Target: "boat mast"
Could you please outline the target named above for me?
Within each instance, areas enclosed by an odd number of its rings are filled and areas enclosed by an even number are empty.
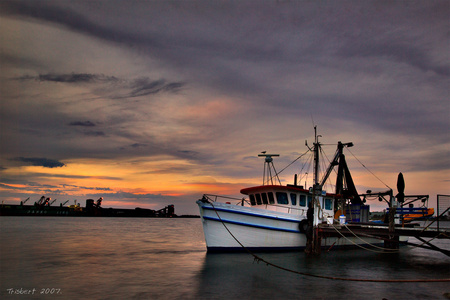
[[[307,214],[309,219],[311,209],[313,210],[312,219],[312,224],[310,223],[313,226],[312,231],[312,236],[307,236],[307,253],[312,253],[316,254],[320,253],[321,239],[318,232],[319,218],[320,206],[320,202],[319,198],[322,193],[322,187],[319,181],[319,150],[320,146],[319,139],[320,135],[317,135],[317,128],[318,127],[314,126],[315,135],[314,148],[313,146],[314,156],[314,183],[312,189],[312,207],[310,206]],[[311,222],[311,220],[308,221]]]
[[[319,184],[319,151],[320,143],[318,142],[318,138],[322,136],[321,135],[317,135],[317,126],[314,126],[315,135],[314,150],[314,186],[318,186]]]
[[[319,182],[319,147],[320,149],[319,137],[321,137],[321,135],[317,135],[317,128],[318,127],[314,126],[315,135],[314,150],[313,148],[314,154],[314,182],[312,194],[313,194],[312,197],[314,212],[313,226],[316,227],[319,223],[319,195],[321,195],[322,191],[322,187],[320,183]]]

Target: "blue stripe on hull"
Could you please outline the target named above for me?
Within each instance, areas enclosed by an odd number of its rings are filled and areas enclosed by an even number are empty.
[[[238,225],[250,227],[263,229],[268,230],[279,231],[295,233],[300,233],[300,231],[299,230],[295,230],[283,228],[274,227],[261,225],[246,223],[228,220],[222,219],[221,220],[219,219],[206,216],[203,216],[203,218],[207,220],[220,222]]]
[[[237,214],[246,215],[263,218],[277,220],[289,222],[299,223],[302,220],[296,220],[278,217],[263,215],[254,213],[239,211],[221,208],[211,207],[206,206],[202,206],[203,209],[217,211],[232,213]]]
[[[237,252],[246,252],[246,249],[255,252],[281,252],[296,251],[303,250],[307,247],[303,246],[297,247],[248,247],[244,248],[240,247],[207,247],[207,253],[216,253]],[[331,248],[337,250],[360,249],[357,245],[350,244],[348,245],[338,245],[330,246],[332,245],[321,246],[321,249],[328,250]],[[374,244],[370,244],[382,247],[384,243],[378,243]],[[400,242],[400,246],[404,246],[405,244]],[[359,245],[360,246],[368,246],[367,244]]]
[[[210,253],[227,253],[232,252],[239,253],[246,252],[246,249],[250,250],[253,252],[281,252],[298,251],[303,250],[306,248],[304,247],[246,247],[245,249],[241,247],[207,247],[207,252]]]

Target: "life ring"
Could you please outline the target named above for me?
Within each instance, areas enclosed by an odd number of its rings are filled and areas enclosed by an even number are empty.
[[[306,234],[309,226],[308,221],[309,220],[306,219],[302,220],[299,224],[299,231],[302,233]]]

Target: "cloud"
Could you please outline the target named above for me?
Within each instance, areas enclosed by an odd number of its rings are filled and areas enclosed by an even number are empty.
[[[135,143],[130,146],[133,148],[145,147],[149,146],[147,144],[139,143]]]
[[[100,137],[105,136],[105,133],[102,131],[86,131],[85,130],[84,135],[89,136]]]
[[[127,31],[115,30],[107,26],[102,25],[90,20],[89,16],[87,16],[82,12],[80,13],[76,11],[77,4],[73,7],[55,5],[49,5],[49,3],[45,1],[37,1],[33,3],[26,1],[3,1],[1,11],[5,14],[32,18],[32,19],[60,24],[68,29],[78,31],[111,41],[118,41],[132,45],[141,37],[137,34],[131,34]],[[159,44],[156,39],[148,37],[145,42],[148,43]]]
[[[56,160],[45,158],[38,158],[30,157],[32,158],[22,157],[17,157],[13,159],[13,160],[26,163],[26,164],[30,164],[34,166],[40,166],[48,168],[52,168],[61,167],[65,166],[65,164]]]
[[[159,80],[153,81],[148,78],[142,77],[144,78],[139,78],[134,80],[129,84],[130,92],[122,96],[118,96],[115,98],[123,98],[136,97],[154,94],[161,92],[171,92],[173,93],[179,91],[181,87],[183,87],[184,83],[178,82],[166,83],[166,80]]]
[[[78,126],[93,127],[97,125],[90,121],[75,121],[68,124],[71,126]]]
[[[38,173],[31,173],[30,175],[38,177],[44,177],[46,178],[51,177],[58,178],[77,179],[92,179],[111,180],[122,180],[122,178],[118,177],[111,176],[107,176],[87,175],[78,175],[62,174],[58,174]]]
[[[87,190],[91,190],[108,191],[113,191],[109,188],[99,187],[92,187],[80,186],[68,184],[62,184],[62,186],[65,190],[67,187],[72,188]]]
[[[21,190],[24,188],[22,187],[18,187],[13,185],[2,183],[0,181],[0,187],[1,187],[8,190]]]
[[[109,91],[109,97],[113,99],[120,99],[140,97],[150,95],[154,95],[160,93],[178,93],[185,84],[186,83],[180,82],[168,82],[164,79],[156,80],[151,80],[146,77],[142,77],[116,85],[112,91]]]
[[[96,84],[97,86],[96,91],[106,95],[113,99],[119,99],[140,97],[150,95],[166,92],[167,93],[177,93],[185,86],[185,82],[169,82],[165,79],[152,80],[147,77],[142,77],[128,80],[118,78],[114,76],[108,76],[101,74],[75,73],[66,74],[49,73],[47,74],[40,74],[36,76],[24,75],[13,79],[21,81],[34,80],[41,82],[48,82],[72,84]],[[72,125],[87,126],[80,124],[71,124]]]
[[[82,73],[78,74],[74,73],[70,74],[54,74],[48,73],[50,74],[40,74],[34,79],[42,82],[45,81],[57,82],[70,83],[83,83],[106,82],[116,82],[119,80],[113,76],[107,76],[99,74],[90,74]],[[24,78],[30,78],[26,76],[25,76]]]

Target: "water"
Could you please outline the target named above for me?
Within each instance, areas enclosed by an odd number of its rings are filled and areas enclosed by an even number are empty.
[[[206,254],[200,219],[81,218],[61,217],[0,217],[1,232],[0,263],[0,299],[261,299],[448,299],[443,295],[450,292],[450,283],[373,283],[330,280],[298,275],[255,262],[249,254]],[[266,260],[284,267],[302,272],[337,277],[384,279],[396,279],[450,278],[450,258],[438,252],[404,246],[399,254],[383,254],[359,250],[347,250],[324,252],[318,257],[308,257],[302,252],[276,253],[264,253],[258,254]],[[448,250],[450,245],[448,240],[434,241]],[[14,294],[28,292],[33,295]]]

